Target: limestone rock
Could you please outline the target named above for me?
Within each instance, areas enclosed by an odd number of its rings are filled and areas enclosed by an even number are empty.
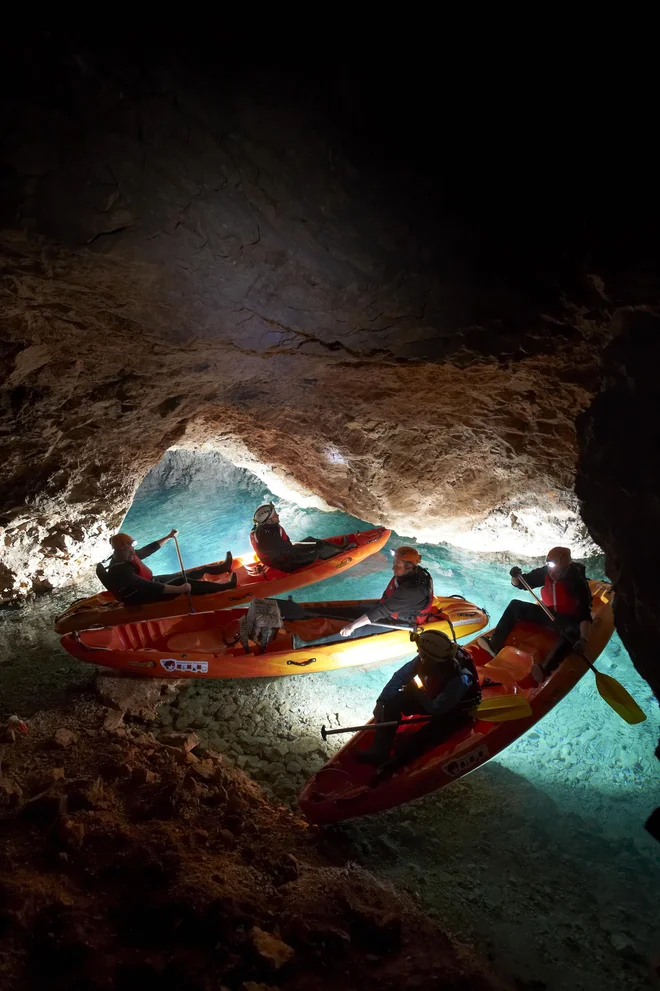
[[[173,732],[163,736],[163,742],[170,746],[180,748],[188,753],[198,746],[200,741],[196,733],[190,732]]]
[[[254,947],[259,956],[274,970],[278,970],[292,959],[295,954],[294,949],[279,938],[255,926],[250,933]]]
[[[177,691],[181,683],[179,679],[174,680],[149,678],[141,680],[133,678],[126,678],[103,674],[98,676],[95,683],[97,691],[103,700],[122,713],[137,717],[150,722],[155,720],[157,707],[167,696]]]
[[[56,730],[53,739],[54,744],[59,747],[65,749],[76,743],[78,740],[78,735],[69,729],[62,727]]]

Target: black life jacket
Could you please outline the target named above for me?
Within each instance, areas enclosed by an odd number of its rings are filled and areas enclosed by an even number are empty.
[[[392,618],[416,623],[420,625],[425,623],[433,609],[434,593],[432,575],[425,569],[418,565],[415,570],[400,577],[394,575],[384,592],[381,600],[390,598],[397,589],[402,589],[409,593],[411,600],[411,611],[400,610],[397,614],[392,614]],[[413,612],[413,608],[419,611]]]
[[[278,524],[267,522],[263,524],[254,524],[250,534],[250,541],[255,554],[265,566],[277,567],[277,561],[287,557],[291,550],[291,542],[283,527]]]
[[[458,704],[459,709],[471,709],[481,702],[481,691],[478,673],[470,653],[459,646],[456,658],[456,675],[468,676],[470,683],[466,693]],[[444,690],[448,680],[443,665],[438,664],[438,672],[443,671],[435,678],[432,670],[429,674],[424,675],[423,670],[418,662],[417,672],[425,690],[432,700]]]

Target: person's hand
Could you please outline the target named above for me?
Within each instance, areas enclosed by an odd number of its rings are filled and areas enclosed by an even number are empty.
[[[180,586],[180,588],[183,593],[190,593],[191,591],[191,586],[189,583],[185,583]]]
[[[178,530],[174,528],[173,527],[168,535],[167,539],[170,539],[178,535]]]
[[[584,637],[580,637],[573,645],[573,652],[580,654],[584,654],[587,645],[587,641]]]
[[[354,632],[354,628],[352,624],[348,624],[342,628],[339,632],[342,637],[348,637]]]
[[[510,569],[510,576],[513,578],[517,578],[522,574],[522,570],[519,566],[515,566]]]

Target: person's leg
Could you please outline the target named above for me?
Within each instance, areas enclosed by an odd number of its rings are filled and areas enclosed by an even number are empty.
[[[543,626],[551,625],[550,621],[541,608],[535,603],[514,599],[508,605],[489,639],[491,648],[495,655],[501,650],[508,636],[513,629],[517,622],[523,621],[536,623]]]
[[[400,744],[396,745],[394,755],[387,760],[379,769],[379,774],[381,778],[410,763],[417,757],[433,748],[453,734],[469,718],[466,712],[458,710],[429,721],[426,725],[421,724],[420,728],[411,733],[402,734]]]
[[[403,715],[425,714],[424,700],[421,692],[417,689],[409,687],[397,693],[394,698],[387,701],[380,706],[376,722],[399,721]],[[355,758],[360,763],[380,764],[388,757],[397,732],[397,726],[381,727],[375,731],[372,745],[367,750],[356,753]]]
[[[533,666],[532,673],[536,681],[539,682],[543,680],[559,667],[562,662],[571,651],[573,643],[579,638],[579,627],[570,622],[566,623],[559,620],[559,624],[562,629],[562,634],[558,639],[556,644],[552,649],[543,663]]]
[[[222,583],[211,582],[193,579],[189,581],[191,588],[191,593],[193,596],[200,595],[217,594],[219,591],[236,586],[236,581],[232,582]]]

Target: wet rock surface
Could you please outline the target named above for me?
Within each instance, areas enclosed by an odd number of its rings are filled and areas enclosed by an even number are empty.
[[[9,805],[0,804],[3,846],[0,856],[0,981],[10,991],[28,988],[114,987],[215,988],[405,988],[440,985],[473,991],[509,987],[419,911],[408,896],[399,894],[356,864],[323,853],[320,834],[289,811],[269,805],[251,780],[214,757],[199,759],[191,751],[183,764],[173,760],[171,751],[137,729],[118,741],[101,730],[104,710],[89,699],[67,709],[66,719],[80,737],[80,744],[66,751],[64,767],[53,767],[50,740],[64,715],[55,711],[33,718],[30,737],[3,754],[6,771],[0,793],[9,777],[15,782]]]

